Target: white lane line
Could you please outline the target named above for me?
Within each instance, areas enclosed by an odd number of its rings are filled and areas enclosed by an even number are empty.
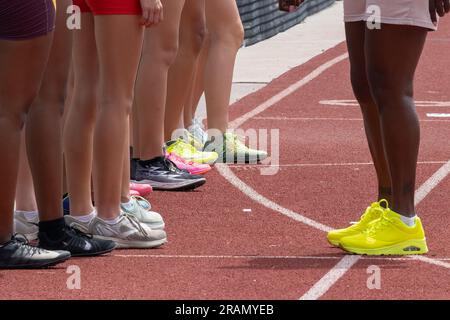
[[[450,161],[448,161],[437,171],[416,191],[415,198],[416,205],[422,201],[443,179],[449,175],[450,171]]]
[[[237,178],[227,165],[220,164],[216,166],[221,175],[239,190],[258,203],[270,209],[278,212],[300,222],[322,231],[327,232],[332,228],[314,220],[308,218],[289,209],[285,208],[266,198],[247,185],[241,180]],[[251,111],[234,120],[230,124],[230,128],[235,129],[253,117],[273,106],[291,94],[316,78],[324,72],[340,62],[348,58],[348,54],[343,54],[331,60],[320,66],[307,76],[266,101]],[[352,256],[352,259],[345,257],[330,272],[336,276],[328,277],[324,280],[327,284],[327,289],[319,280],[322,290],[318,291],[314,285],[310,290],[311,292],[324,292],[315,298],[318,299],[332,287],[361,257],[359,256]],[[432,180],[431,178],[422,186],[419,189],[420,192],[419,197],[416,197],[416,204],[423,200],[428,193],[432,191],[443,178],[438,177]],[[332,272],[339,266],[340,272]],[[420,260],[426,262],[428,260]],[[433,260],[435,259],[427,258]]]
[[[252,188],[246,184],[235,175],[226,164],[216,164],[216,167],[219,173],[230,183],[243,193],[253,200],[269,209],[280,213],[292,219],[324,232],[328,232],[334,229],[323,224],[306,217],[289,209],[285,208],[274,202],[265,197],[257,192]]]
[[[450,118],[450,114],[448,113],[426,113],[427,117],[434,118]]]
[[[227,165],[231,168],[254,168],[259,169],[263,167],[330,167],[353,166],[366,166],[373,165],[373,162],[357,162],[353,163],[307,163],[291,164],[269,165],[263,165],[255,166],[251,164],[247,165],[241,164],[235,164]],[[444,164],[448,161],[420,161],[417,165],[429,165]]]
[[[449,269],[450,269],[450,263],[445,262],[442,260],[432,259],[425,256],[411,256],[408,258],[415,260],[416,260],[427,263],[442,267]]]
[[[325,294],[330,288],[333,284],[337,282],[340,278],[344,276],[347,271],[360,260],[361,257],[357,256],[349,255],[343,258],[326,274],[309,290],[298,300],[316,300]]]
[[[236,128],[240,127],[243,123],[271,107],[275,104],[279,102],[310,82],[318,77],[323,73],[335,65],[344,60],[348,58],[348,53],[345,53],[325,63],[317,68],[309,74],[300,80],[279,93],[267,100],[257,107],[240,117],[229,123],[230,128]]]
[[[322,117],[255,117],[252,119],[259,120],[284,121],[354,121],[361,122],[364,120],[361,118],[344,118]],[[450,120],[450,119],[419,119],[420,122],[449,122]],[[439,117],[442,118],[446,118],[444,117]]]
[[[112,257],[125,258],[138,258],[161,259],[201,259],[234,260],[260,259],[275,260],[341,260],[343,255],[335,256],[282,256],[260,255],[174,255],[130,254],[111,254]],[[409,261],[412,259],[405,257],[374,257],[366,256],[361,258],[364,260],[379,261]],[[431,259],[433,262],[432,264],[436,264],[435,262],[441,262],[450,261],[450,258],[442,257],[438,258]]]

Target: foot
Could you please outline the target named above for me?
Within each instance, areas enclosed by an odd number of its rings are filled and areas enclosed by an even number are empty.
[[[140,222],[145,224],[153,230],[162,230],[166,227],[163,219],[161,215],[157,212],[151,211],[146,208],[151,208],[150,203],[142,197],[132,196],[128,204],[121,204],[121,208],[123,212],[130,214],[136,217]]]
[[[334,246],[339,246],[341,239],[345,237],[356,235],[360,233],[367,228],[370,223],[380,218],[383,213],[385,209],[382,205],[386,201],[385,207],[387,207],[387,200],[382,200],[379,202],[375,202],[371,204],[360,218],[359,222],[352,223],[348,228],[334,230],[329,232],[327,236],[328,242]]]
[[[37,240],[38,236],[39,229],[38,225],[39,221],[39,216],[37,215],[32,219],[26,218],[25,212],[19,211],[14,212],[14,227],[15,233],[20,234],[25,236],[28,241],[32,241]]]
[[[0,269],[32,269],[49,267],[63,262],[70,258],[71,256],[70,252],[64,251],[49,251],[41,248],[30,246],[25,238],[24,238],[17,235],[12,237],[12,239],[6,243],[0,245]]]
[[[177,191],[192,190],[202,186],[206,181],[204,177],[196,175],[192,175],[185,171],[179,169],[169,160],[163,156],[146,161],[138,161],[136,164],[136,169],[133,177],[132,178],[133,182],[138,183],[150,184],[153,188],[155,190]]]
[[[368,228],[361,233],[353,236],[345,237],[340,240],[340,246],[348,252],[356,254],[369,255],[413,255],[424,254],[428,252],[427,244],[423,227],[420,218],[416,217],[414,226],[408,226],[401,220],[401,216],[389,209],[386,209],[380,218],[370,224]]]
[[[73,257],[80,256],[96,256],[108,253],[115,249],[116,246],[114,242],[100,239],[95,239],[90,235],[72,227],[66,225],[62,236],[58,239],[51,239],[45,232],[39,232],[39,247],[49,250],[61,250],[70,252]]]
[[[218,161],[225,163],[256,163],[262,161],[267,158],[268,155],[266,151],[252,149],[247,147],[245,144],[240,141],[238,135],[228,132],[223,134],[223,138],[222,141],[217,141],[211,140],[206,143],[204,150],[213,151],[217,152],[219,154]]]

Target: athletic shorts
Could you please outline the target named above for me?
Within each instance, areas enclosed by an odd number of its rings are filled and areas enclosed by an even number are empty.
[[[0,40],[24,40],[46,35],[54,30],[55,26],[55,7],[52,0],[0,0]]]
[[[139,0],[74,0],[73,4],[79,6],[82,13],[91,12],[95,15],[141,15],[142,13],[140,2]]]
[[[390,24],[416,26],[426,28],[432,30],[436,30],[437,28],[433,23],[430,16],[429,7],[429,0],[344,0],[344,16],[346,22],[366,21],[373,16],[374,10],[369,6],[379,6],[381,17],[381,23]]]

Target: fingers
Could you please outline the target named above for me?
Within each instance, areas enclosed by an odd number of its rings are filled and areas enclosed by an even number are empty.
[[[442,17],[445,15],[444,5],[443,0],[436,0],[435,2],[434,0],[435,6],[435,10],[438,14],[441,18]]]
[[[142,12],[141,25],[142,25],[148,28],[151,27],[158,25],[163,19],[163,8],[160,2],[156,4],[149,6],[143,5],[142,8]]]
[[[429,0],[429,6],[430,16],[432,21],[434,25],[437,25],[438,21],[436,9],[436,5],[435,0]]]
[[[449,13],[450,11],[450,0],[444,0],[444,9],[446,13]]]

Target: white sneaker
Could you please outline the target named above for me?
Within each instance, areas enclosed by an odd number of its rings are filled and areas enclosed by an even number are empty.
[[[25,236],[28,241],[33,241],[38,239],[39,228],[38,225],[39,221],[39,217],[37,215],[34,219],[30,220],[27,219],[24,212],[20,211],[16,211],[14,214],[14,232],[21,235]]]
[[[93,235],[95,238],[115,241],[117,245],[117,248],[151,248],[158,247],[167,242],[167,234],[162,230],[153,230],[145,224],[140,222],[135,216],[127,213],[121,213],[118,223],[110,224],[98,217],[96,217],[89,223],[89,233]]]
[[[145,224],[153,230],[162,230],[166,227],[163,218],[159,213],[149,210],[151,207],[150,203],[142,197],[138,196],[131,196],[130,203],[129,205],[125,204],[121,204],[121,208],[123,212],[130,214],[136,217],[140,222]]]

